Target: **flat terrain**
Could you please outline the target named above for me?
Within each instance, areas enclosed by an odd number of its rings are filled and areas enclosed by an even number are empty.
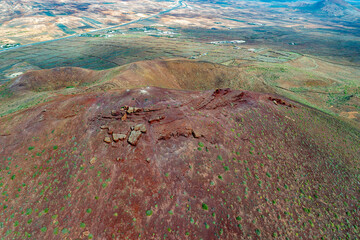
[[[15,43],[19,43],[23,44],[44,41],[71,35],[78,33],[82,33],[128,23],[139,19],[148,17],[158,13],[166,9],[170,9],[176,5],[176,1],[156,1],[150,0],[140,1],[116,1],[112,0],[104,2],[83,0],[77,1],[71,1],[67,0],[63,1],[35,1],[31,0],[27,1],[18,1],[4,0],[0,7],[0,44]]]
[[[25,44],[51,40],[69,36],[91,32],[97,32],[102,29],[109,29],[135,22],[171,27],[212,29],[227,30],[237,28],[254,28],[264,26],[285,28],[300,31],[306,29],[326,29],[342,31],[355,31],[360,25],[360,13],[350,18],[346,18],[317,14],[313,12],[300,11],[297,3],[266,2],[256,1],[228,1],[224,2],[214,1],[199,1],[195,0],[183,1],[166,0],[162,1],[148,0],[140,2],[135,0],[125,1],[118,1],[110,0],[105,2],[82,0],[74,2],[69,0],[61,1],[18,1],[4,0],[0,7],[0,45],[21,43]],[[322,9],[316,9],[321,13]],[[356,9],[351,11],[357,13]]]

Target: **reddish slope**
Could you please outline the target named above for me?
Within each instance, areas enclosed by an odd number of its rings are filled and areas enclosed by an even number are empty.
[[[298,104],[263,95],[245,91],[220,90],[203,92],[191,92],[153,88],[59,97],[53,101],[0,119],[1,191],[1,222],[0,235],[8,239],[19,239],[26,236],[39,239],[213,239],[270,238],[275,235],[282,238],[297,239],[344,237],[353,238],[359,234],[359,183],[357,179],[359,160],[359,132],[325,115],[306,108]],[[136,146],[129,144],[131,134],[140,136]],[[114,142],[112,133],[126,135],[126,139]],[[145,129],[131,130],[137,124],[144,124]]]
[[[29,71],[19,77],[13,81],[9,85],[9,89],[13,91],[22,91],[26,90],[33,91],[46,91],[57,90],[62,88],[71,87],[82,86],[87,85],[93,83],[103,77],[104,73],[103,71],[95,71],[81,68],[73,67],[62,67],[58,68],[39,70],[35,70]]]
[[[230,67],[219,64],[215,64],[206,62],[200,62],[185,60],[149,60],[128,64],[120,67],[102,71],[97,71],[73,67],[68,67],[49,69],[29,71],[8,83],[8,90],[13,92],[32,91],[38,92],[45,91],[49,91],[72,87],[86,88],[88,87],[87,91],[118,89],[122,89],[143,86],[154,86],[166,88],[200,90],[217,88],[232,85],[236,79],[236,87],[240,87],[266,92],[274,92],[270,87],[266,86],[264,82],[258,80],[248,81],[247,76],[242,69],[235,67]]]

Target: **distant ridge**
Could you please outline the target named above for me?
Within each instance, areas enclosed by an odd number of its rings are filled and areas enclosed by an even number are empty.
[[[331,16],[336,17],[343,17],[347,18],[360,17],[360,10],[354,6],[343,0],[322,0],[312,4],[302,4],[302,5],[298,7],[301,11],[315,13],[315,14]]]

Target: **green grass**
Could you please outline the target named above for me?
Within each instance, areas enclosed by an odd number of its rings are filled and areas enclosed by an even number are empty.
[[[207,211],[208,209],[208,205],[204,203],[202,203],[202,209]]]

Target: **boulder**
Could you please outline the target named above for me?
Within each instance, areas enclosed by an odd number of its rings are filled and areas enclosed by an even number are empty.
[[[132,107],[128,107],[127,112],[129,114],[133,113],[134,112],[134,108]]]
[[[118,116],[122,113],[121,112],[116,110],[112,110],[111,113],[112,116]]]
[[[139,124],[135,126],[133,130],[136,131],[141,131],[142,133],[146,133],[147,129],[146,131],[146,126],[143,124]]]
[[[202,136],[200,132],[196,130],[192,130],[192,135],[193,133],[194,138],[200,138]]]
[[[112,136],[113,136],[113,140],[116,142],[120,141],[118,140],[122,140],[126,139],[127,136],[125,134],[121,134],[113,133]]]
[[[111,143],[111,141],[110,137],[105,137],[104,140],[104,142],[109,143]]]
[[[128,139],[128,141],[131,145],[135,146],[137,145],[138,141],[140,138],[142,133],[140,132],[142,131],[137,131],[133,130],[133,132],[132,130]]]

